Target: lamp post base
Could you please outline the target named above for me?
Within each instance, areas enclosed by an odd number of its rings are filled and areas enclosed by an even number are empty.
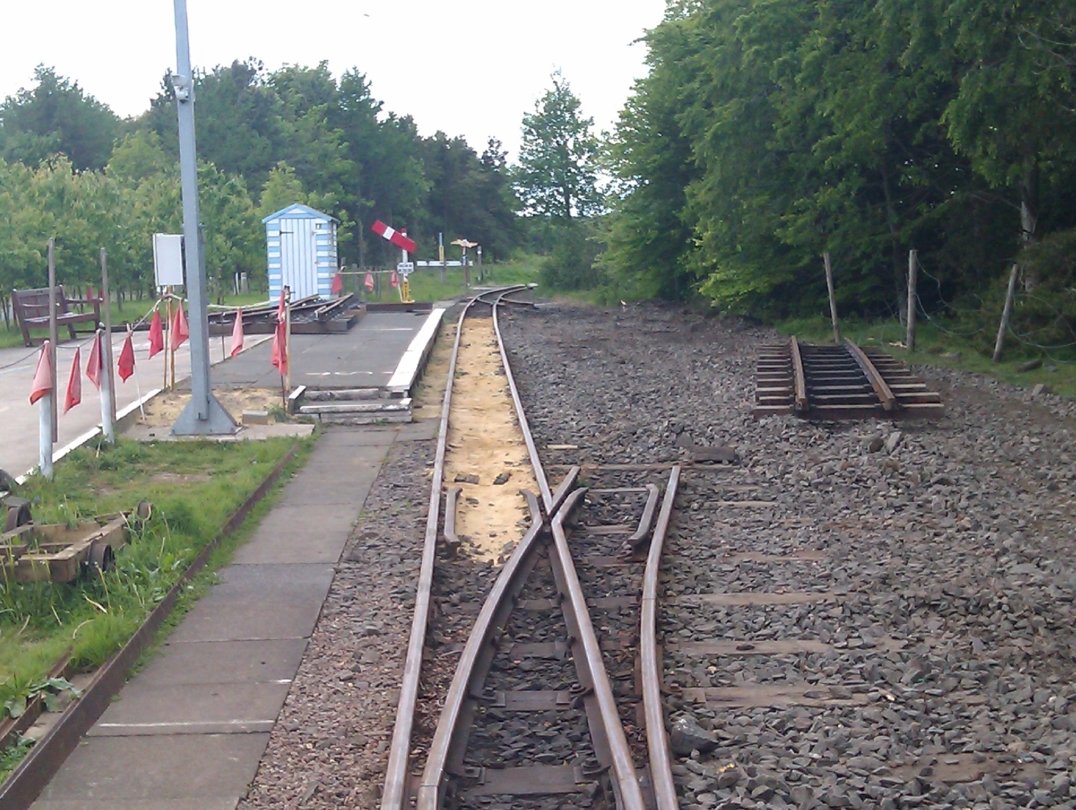
[[[213,395],[209,392],[208,399],[208,414],[202,415],[193,397],[188,402],[172,427],[172,434],[177,436],[220,435],[234,435],[240,428],[234,419]]]

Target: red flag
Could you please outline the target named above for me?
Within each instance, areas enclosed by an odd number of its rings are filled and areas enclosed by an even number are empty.
[[[395,289],[399,286],[399,279],[397,271],[392,271],[390,278],[390,283],[392,288]]]
[[[119,377],[124,382],[133,375],[135,367],[135,356],[133,346],[131,333],[129,331],[119,355],[117,368]]]
[[[287,312],[287,302],[284,289],[282,288],[280,293],[280,297],[277,310],[277,317],[278,323],[282,323],[285,321]]]
[[[96,298],[97,296],[93,287],[88,285],[86,292],[86,298],[91,300]]]
[[[372,292],[375,286],[373,274],[370,272],[366,272],[364,279],[364,286],[368,292]]]
[[[343,278],[341,273],[337,272],[333,278],[331,288],[331,293],[338,296],[343,292],[344,286]]]
[[[164,349],[164,345],[162,320],[159,310],[154,310],[149,329],[149,359]]]
[[[276,326],[273,340],[271,356],[272,360],[272,365],[277,368],[282,376],[287,375],[288,371],[287,344],[287,338],[286,325],[282,322]]]
[[[237,308],[235,323],[233,328],[231,349],[230,352],[230,357],[234,357],[243,350],[244,344],[244,334],[242,320],[242,310]]]
[[[170,345],[173,352],[177,350],[181,344],[187,340],[189,336],[188,326],[185,314],[182,305],[180,305],[173,317],[173,321],[170,327]]]
[[[76,348],[70,373],[63,412],[66,414],[71,408],[81,403],[81,367],[80,348]]]
[[[97,388],[100,389],[101,383],[101,372],[103,368],[103,354],[101,344],[101,334],[99,330],[95,335],[87,362],[86,375]]]
[[[33,378],[29,400],[30,404],[34,404],[44,396],[52,392],[52,387],[50,353],[50,341],[44,340]]]

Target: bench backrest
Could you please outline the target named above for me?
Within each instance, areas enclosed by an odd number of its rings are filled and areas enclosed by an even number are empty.
[[[50,288],[12,290],[12,303],[16,314],[20,313],[25,317],[38,317],[49,316],[49,296]],[[57,310],[58,314],[67,313],[69,309],[63,286],[59,284],[56,288],[56,298]]]

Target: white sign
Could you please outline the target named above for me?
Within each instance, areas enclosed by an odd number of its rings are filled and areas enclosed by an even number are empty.
[[[183,239],[182,235],[155,233],[153,237],[153,246],[155,279],[157,287],[174,286],[184,286],[183,249]]]
[[[404,276],[411,274],[414,270],[415,265],[414,262],[408,261],[406,262],[399,262],[396,267],[397,271]]]

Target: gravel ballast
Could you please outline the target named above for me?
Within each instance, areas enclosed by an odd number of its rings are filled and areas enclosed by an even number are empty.
[[[501,324],[539,451],[554,484],[568,464],[634,464],[716,459],[686,467],[666,548],[664,595],[815,593],[802,603],[699,604],[683,598],[662,605],[660,616],[670,723],[678,728],[675,774],[682,808],[932,807],[943,808],[1076,807],[1076,566],[1073,562],[1076,405],[1055,396],[1038,396],[969,373],[923,368],[915,370],[945,400],[946,416],[930,422],[870,421],[815,424],[788,417],[752,418],[755,351],[779,336],[744,322],[655,305],[598,310],[558,304],[505,314]],[[244,807],[376,807],[391,731],[422,540],[433,441],[394,445],[339,567],[334,585]],[[809,651],[767,654],[749,649],[788,639],[822,645]],[[753,699],[740,704],[696,698],[700,690],[748,690]],[[717,640],[741,646],[731,654],[697,654],[689,645]],[[758,689],[797,694],[759,706]],[[449,641],[459,631],[434,621]]]

